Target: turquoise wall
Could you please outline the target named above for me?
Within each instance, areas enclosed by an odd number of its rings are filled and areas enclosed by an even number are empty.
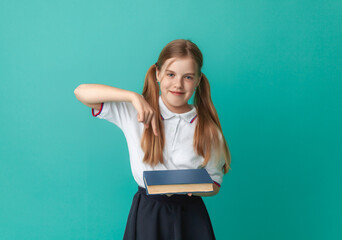
[[[200,47],[204,56],[203,71],[211,82],[212,94],[232,156],[232,169],[224,178],[220,193],[213,197],[204,197],[217,239],[241,240],[302,239],[318,240],[342,239],[342,115],[341,111],[342,69],[342,1],[265,1],[257,0],[227,1],[88,1],[72,0],[51,1],[35,0],[31,1],[5,0],[0,2],[0,132],[0,240],[46,239],[50,240],[99,239],[122,239],[130,206],[137,187],[131,173],[127,145],[120,129],[107,121],[94,118],[90,109],[75,98],[74,89],[82,83],[101,83],[141,93],[146,70],[156,61],[161,50],[170,41],[180,38],[190,39]]]

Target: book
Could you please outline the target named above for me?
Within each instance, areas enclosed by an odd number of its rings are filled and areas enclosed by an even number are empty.
[[[213,188],[213,181],[204,167],[199,169],[191,169],[169,170],[165,170],[143,171],[143,178],[147,195],[160,194],[180,194],[193,193],[210,192],[214,191]]]

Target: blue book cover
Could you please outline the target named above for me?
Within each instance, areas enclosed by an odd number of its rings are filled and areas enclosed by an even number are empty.
[[[143,175],[146,192],[148,195],[153,194],[148,191],[149,186],[151,189],[157,187],[162,187],[166,185],[171,185],[171,190],[173,185],[183,186],[186,185],[190,186],[205,184],[213,184],[212,180],[205,168],[198,169],[189,169],[167,170],[143,171]],[[181,194],[188,193],[186,192],[169,192],[167,193]],[[207,191],[190,191],[193,192],[209,192]]]

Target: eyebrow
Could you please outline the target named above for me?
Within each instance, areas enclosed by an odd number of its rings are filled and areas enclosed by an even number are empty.
[[[195,75],[195,73],[185,73],[187,74],[183,74],[186,75]],[[169,71],[174,73],[174,71],[167,69],[164,71]]]

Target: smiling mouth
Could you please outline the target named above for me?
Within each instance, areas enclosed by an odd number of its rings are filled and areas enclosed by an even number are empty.
[[[178,95],[184,94],[184,92],[179,92],[169,91],[173,94]]]

